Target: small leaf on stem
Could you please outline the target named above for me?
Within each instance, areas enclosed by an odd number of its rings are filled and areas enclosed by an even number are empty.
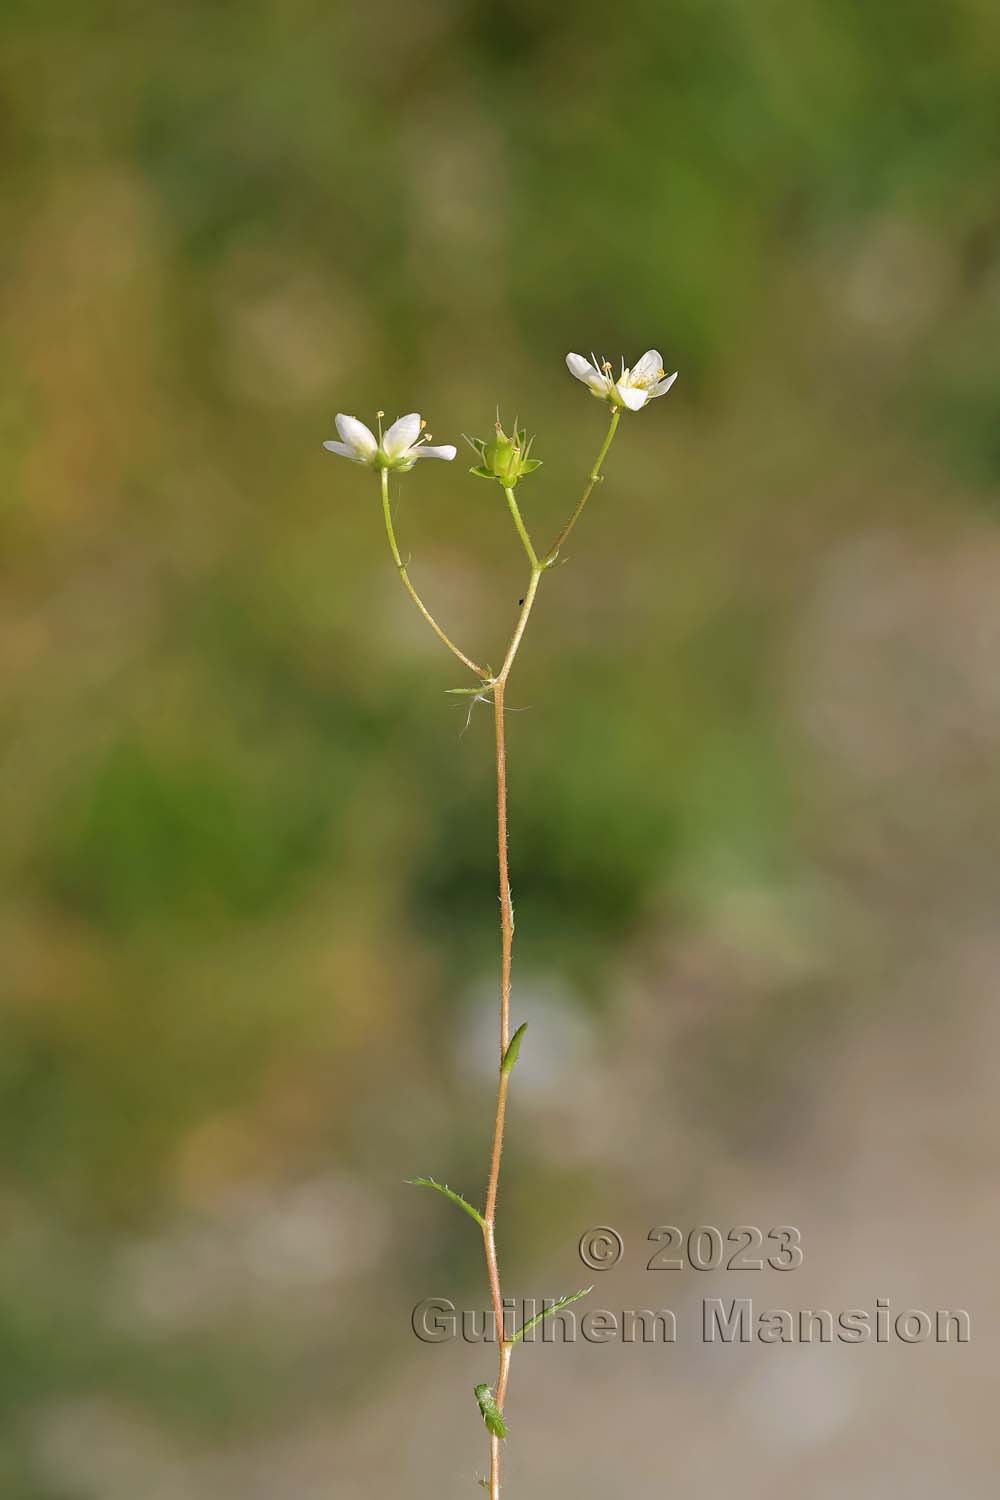
[[[583,1298],[593,1290],[593,1285],[573,1294],[565,1295],[525,1322],[512,1338],[510,1343],[515,1343],[523,1338],[525,1333],[551,1315],[559,1312],[571,1304]]]
[[[430,1188],[440,1193],[461,1208],[476,1221],[480,1228],[485,1228],[485,1222],[481,1214],[459,1194],[446,1185],[442,1184],[431,1178],[420,1177],[406,1180],[408,1185]]]
[[[497,1406],[490,1386],[484,1382],[474,1387],[474,1393],[485,1424],[490,1433],[498,1438],[503,1439],[507,1437],[507,1428],[501,1412]]]
[[[515,1032],[507,1048],[502,1061],[501,1068],[502,1075],[509,1075],[517,1061],[523,1037],[528,1025],[525,1021]]]

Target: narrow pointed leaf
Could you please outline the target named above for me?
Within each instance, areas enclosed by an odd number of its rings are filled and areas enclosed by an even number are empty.
[[[474,1219],[481,1228],[485,1227],[485,1223],[481,1214],[459,1194],[446,1185],[442,1184],[431,1178],[420,1177],[406,1180],[411,1185],[433,1189],[464,1210],[468,1215]]]
[[[504,1054],[501,1066],[501,1073],[505,1076],[510,1074],[517,1060],[524,1034],[527,1028],[527,1021],[517,1028]]]
[[[559,1312],[571,1304],[576,1302],[586,1296],[593,1290],[593,1285],[575,1293],[564,1296],[525,1322],[519,1330],[515,1333],[511,1342],[514,1343],[522,1339],[525,1333],[548,1317]]]

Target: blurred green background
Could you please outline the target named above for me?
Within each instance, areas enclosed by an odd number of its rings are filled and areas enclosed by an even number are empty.
[[[488,430],[497,405],[535,431],[544,467],[521,494],[539,543],[555,534],[598,448],[605,416],[563,366],[567,349],[634,358],[652,344],[681,375],[670,396],[624,422],[602,486],[543,592],[509,693],[513,878],[518,917],[514,1019],[531,1021],[515,1093],[501,1235],[511,1292],[551,1296],[581,1282],[575,1242],[591,1222],[620,1227],[628,1263],[601,1280],[602,1307],[747,1293],[729,1277],[649,1278],[645,1234],[656,1223],[797,1223],[808,1247],[802,1273],[751,1289],[765,1303],[870,1306],[875,1296],[996,1317],[996,995],[1000,981],[1000,535],[1000,21],[994,0],[643,0],[630,6],[257,0],[137,6],[9,1],[0,18],[0,138],[3,142],[0,421],[1,1032],[0,1493],[12,1500],[307,1500],[472,1494],[485,1443],[469,1391],[493,1371],[490,1351],[417,1344],[408,1310],[431,1293],[484,1304],[479,1251],[466,1220],[400,1185],[425,1171],[478,1195],[488,1145],[496,945],[490,716],[444,693],[462,677],[414,613],[389,564],[372,477],[322,452],[336,412],[423,411],[439,443]],[[996,1460],[988,1338],[965,1349],[675,1351],[581,1347],[526,1350],[512,1387],[511,1496],[658,1494],[669,1484],[743,1495],[992,1495]],[[398,484],[397,527],[418,588],[469,652],[498,664],[526,571],[498,490],[467,477],[464,447],[453,466],[424,464]]]

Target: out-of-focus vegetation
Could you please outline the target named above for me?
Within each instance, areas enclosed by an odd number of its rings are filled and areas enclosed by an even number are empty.
[[[653,344],[682,376],[667,399],[625,420],[602,487],[543,593],[511,694],[512,846],[523,1011],[558,1039],[579,1026],[615,1069],[623,991],[684,1017],[669,1094],[734,1151],[766,1143],[806,1040],[885,1000],[872,976],[928,938],[927,913],[984,911],[1000,835],[994,780],[1000,443],[1000,18],[993,0],[643,0],[624,8],[541,0],[348,6],[300,0],[45,7],[13,0],[0,16],[0,137],[3,143],[0,441],[2,934],[0,1490],[12,1500],[198,1496],[205,1479],[158,1480],[162,1442],[191,1455],[364,1401],[406,1316],[389,1310],[357,1340],[364,1307],[401,1308],[426,1268],[460,1252],[432,1213],[396,1196],[399,1178],[428,1170],[475,1188],[487,1128],[473,1072],[496,952],[489,725],[445,692],[457,671],[413,612],[387,562],[372,478],[322,453],[336,412],[424,411],[439,442],[488,429],[496,404],[534,429],[545,468],[522,489],[528,522],[544,539],[557,530],[601,439],[602,411],[563,370],[568,348],[634,357]],[[418,585],[469,651],[496,659],[522,591],[523,560],[495,489],[467,479],[459,463],[420,467],[399,484],[398,527]],[[523,1258],[557,1243],[617,1161],[537,1152],[527,1131],[513,1140],[508,1213],[521,1216]],[[249,1493],[242,1472],[212,1479],[214,1498]],[[392,1295],[401,1231],[413,1270]],[[451,1269],[475,1277],[474,1245]]]

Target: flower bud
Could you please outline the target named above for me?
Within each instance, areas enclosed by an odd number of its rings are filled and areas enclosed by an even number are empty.
[[[495,436],[492,440],[472,439],[468,440],[481,460],[480,464],[472,468],[471,472],[477,476],[498,481],[504,488],[513,488],[521,477],[531,473],[540,466],[541,461],[530,457],[530,451],[534,438],[528,438],[524,429],[518,429],[516,424],[512,435],[507,436],[498,420],[495,430]]]

